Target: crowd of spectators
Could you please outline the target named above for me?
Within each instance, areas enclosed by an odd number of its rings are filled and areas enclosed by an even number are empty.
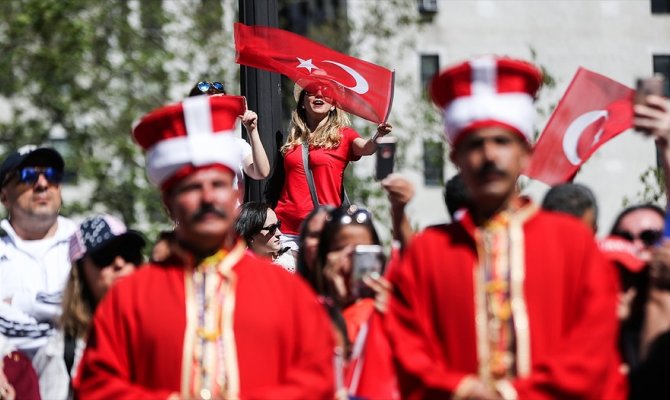
[[[145,250],[147,239],[110,214],[91,215],[78,224],[60,214],[64,160],[53,148],[29,145],[10,151],[0,166],[0,198],[8,216],[0,224],[0,399],[137,398],[286,398],[367,399],[432,398],[503,399],[564,398],[666,398],[670,392],[670,244],[665,227],[666,211],[657,204],[638,204],[621,211],[606,238],[597,239],[598,200],[587,186],[569,182],[549,189],[540,207],[520,193],[517,181],[532,156],[534,98],[543,78],[538,68],[526,62],[497,56],[465,61],[438,73],[431,84],[431,98],[444,112],[452,159],[460,172],[445,184],[444,201],[452,221],[415,232],[405,208],[415,195],[411,182],[397,172],[378,183],[388,196],[391,246],[385,251],[372,213],[360,204],[351,204],[343,186],[346,165],[376,152],[376,138],[391,134],[392,124],[380,123],[373,138],[361,138],[331,96],[337,85],[313,83],[294,86],[296,105],[280,155],[285,178],[277,205],[240,201],[245,179],[265,179],[272,173],[261,139],[256,112],[238,109],[238,96],[229,96],[221,82],[198,82],[178,107],[166,106],[145,115],[132,133],[146,155],[148,180],[157,187],[175,229],[162,232]],[[666,192],[670,187],[670,100],[652,94],[634,108],[636,129],[656,140],[666,174]],[[245,128],[247,141],[232,134],[238,120]]]

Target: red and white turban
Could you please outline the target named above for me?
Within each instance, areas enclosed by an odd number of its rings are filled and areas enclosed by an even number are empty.
[[[222,166],[231,170],[234,174],[239,170],[242,160],[242,149],[234,133],[238,117],[243,114],[246,108],[244,98],[239,96],[194,96],[186,99],[182,102],[161,107],[145,115],[133,131],[134,140],[146,151],[146,169],[148,178],[151,183],[164,189],[171,185],[178,178],[184,177],[194,170],[209,166]]]
[[[542,81],[542,74],[535,66],[524,61],[508,58],[488,56],[473,59],[445,69],[432,80],[430,90],[433,101],[443,110],[447,140],[454,145],[461,139],[464,133],[483,127],[500,126],[510,129],[525,138],[528,143],[532,143],[535,114],[534,99]]]

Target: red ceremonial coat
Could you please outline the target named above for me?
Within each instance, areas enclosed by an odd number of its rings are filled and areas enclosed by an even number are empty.
[[[349,339],[353,347],[351,357],[345,369],[345,385],[350,396],[369,400],[376,399],[391,400],[400,398],[395,371],[393,365],[392,354],[383,324],[383,314],[375,310],[374,300],[367,298],[360,300],[343,311],[343,317],[346,321]]]
[[[615,314],[617,284],[614,271],[604,260],[595,243],[591,232],[574,218],[542,211],[532,211],[510,237],[511,248],[516,246],[516,260],[522,276],[521,297],[512,300],[513,320],[526,329],[516,330],[515,362],[517,367],[526,366],[526,370],[510,381],[520,399],[592,398],[601,400],[605,384],[609,380],[616,353],[617,320]],[[466,214],[462,220],[452,224],[429,228],[415,237],[404,255],[401,265],[393,270],[391,275],[394,291],[385,321],[399,371],[398,379],[404,399],[447,398],[455,392],[465,377],[481,377],[480,361],[486,337],[482,338],[482,325],[486,330],[486,316],[476,304],[484,289],[476,283],[479,270],[476,230],[470,215]]]
[[[186,369],[182,362],[185,345],[185,329],[187,325],[187,315],[185,282],[192,268],[169,262],[161,265],[148,265],[121,281],[112,288],[97,308],[86,349],[74,384],[79,398],[135,399],[166,398],[172,393],[184,394],[182,384]],[[334,345],[330,323],[314,294],[302,280],[263,260],[250,257],[242,250],[239,260],[232,267],[236,282],[233,317],[233,325],[239,381],[239,397],[243,399],[265,398],[288,399],[333,399],[334,383],[332,361]]]

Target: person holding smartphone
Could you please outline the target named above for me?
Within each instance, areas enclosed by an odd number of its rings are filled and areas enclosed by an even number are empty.
[[[354,397],[376,399],[399,399],[399,393],[391,359],[391,353],[382,324],[390,287],[388,281],[382,276],[384,261],[379,238],[372,221],[372,216],[368,210],[354,206],[329,210],[319,239],[315,266],[312,270],[301,271],[320,296],[332,320],[336,338],[336,386],[336,398]]]
[[[631,315],[622,325],[622,344],[629,344],[624,349],[624,360],[629,365],[630,398],[664,398],[670,390],[670,382],[667,378],[670,373],[670,294],[670,243],[667,225],[663,230],[664,222],[668,224],[667,209],[665,219],[662,208],[652,205],[642,205],[622,211],[613,228],[613,233],[631,242],[636,249],[638,257],[645,263],[645,268],[638,272],[644,285],[638,289],[632,302],[636,307],[632,307]],[[658,75],[651,78],[639,80],[635,104],[633,125],[635,130],[654,139],[660,154],[664,173],[666,195],[670,201],[670,100],[663,95],[663,88],[667,86],[667,81]]]

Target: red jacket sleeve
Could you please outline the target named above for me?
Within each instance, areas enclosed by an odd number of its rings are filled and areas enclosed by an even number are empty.
[[[520,399],[553,399],[557,398],[586,399],[602,399],[606,383],[612,381],[612,374],[616,372],[618,323],[616,317],[616,299],[617,283],[615,271],[604,259],[591,236],[569,238],[584,245],[580,265],[568,266],[580,269],[579,277],[574,283],[577,294],[577,306],[567,312],[575,313],[572,322],[560,336],[562,340],[553,349],[550,357],[544,357],[533,364],[531,375],[522,379],[518,379],[513,382]],[[531,331],[534,329],[531,322]]]
[[[440,351],[438,341],[427,319],[428,311],[426,301],[418,295],[428,289],[421,284],[425,279],[425,266],[429,264],[430,251],[421,246],[424,242],[422,237],[417,237],[411,243],[399,264],[389,271],[389,278],[393,285],[393,294],[389,304],[389,310],[385,318],[385,323],[398,373],[398,382],[403,399],[439,399],[451,396],[468,372],[449,369],[440,357]]]
[[[94,316],[86,348],[76,377],[73,382],[77,398],[91,399],[166,399],[173,392],[179,392],[179,382],[175,382],[176,390],[160,390],[152,391],[140,386],[131,383],[130,372],[132,367],[143,367],[129,365],[127,344],[130,340],[129,334],[132,328],[123,317],[123,303],[118,289],[120,285],[115,285],[108,293],[99,305]]]
[[[293,333],[293,346],[285,376],[280,384],[253,389],[246,393],[241,393],[241,399],[317,399],[332,400],[334,396],[334,382],[333,357],[334,341],[330,322],[322,305],[318,302],[316,297],[307,285],[295,277],[294,289],[281,295],[292,295],[291,303],[294,327]],[[258,368],[264,368],[260,364]]]

